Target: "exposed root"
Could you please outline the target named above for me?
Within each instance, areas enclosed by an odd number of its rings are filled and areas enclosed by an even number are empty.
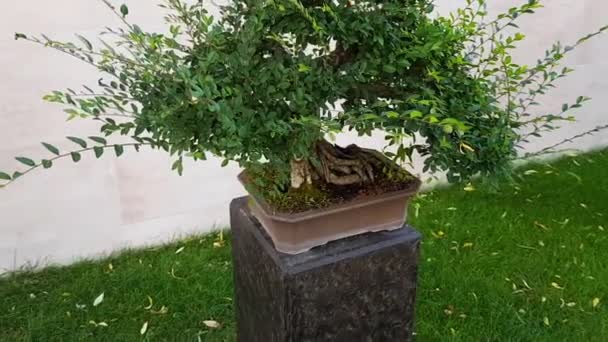
[[[341,147],[323,140],[317,142],[315,149],[316,157],[309,160],[303,159],[296,159],[291,161],[291,184],[292,188],[298,189],[304,185],[310,185],[315,181],[319,180],[328,184],[341,185],[347,185],[374,182],[380,173],[385,173],[389,169],[401,170],[401,169],[388,158],[378,151],[361,148],[355,145],[350,145],[346,147]]]
[[[304,184],[311,185],[312,183],[313,175],[312,171],[310,167],[310,163],[305,159],[296,159],[291,161],[291,187],[297,189],[301,188]]]

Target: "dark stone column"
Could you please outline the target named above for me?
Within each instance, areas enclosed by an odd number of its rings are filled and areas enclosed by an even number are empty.
[[[333,242],[298,255],[288,255],[277,252],[259,224],[251,215],[247,207],[247,198],[238,198],[231,203],[231,221],[238,338],[238,342],[266,342],[341,341],[350,342],[411,341],[413,328],[417,270],[420,234],[407,225],[401,229],[390,232],[370,233]]]

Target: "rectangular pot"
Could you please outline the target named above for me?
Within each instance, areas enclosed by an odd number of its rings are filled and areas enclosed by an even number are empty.
[[[333,241],[369,232],[388,231],[399,229],[403,226],[407,218],[407,210],[409,202],[419,189],[421,182],[417,180],[405,189],[384,194],[377,196],[364,198],[326,208],[313,210],[292,214],[279,213],[275,212],[262,199],[250,194],[249,205],[252,213],[261,224],[273,242],[277,251],[288,254],[298,254]],[[239,180],[244,183],[241,173]]]

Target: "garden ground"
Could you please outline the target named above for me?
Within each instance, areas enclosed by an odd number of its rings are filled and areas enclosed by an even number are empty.
[[[410,209],[410,220],[424,235],[419,280],[416,329],[418,341],[608,341],[608,150],[564,158],[549,165],[533,164],[520,169],[515,186],[505,183],[496,191],[482,185],[439,189],[419,196]],[[0,341],[234,341],[235,335],[229,233],[217,233],[212,235],[191,237],[166,246],[121,252],[100,261],[84,261],[68,267],[50,267],[36,273],[19,272],[0,279]]]

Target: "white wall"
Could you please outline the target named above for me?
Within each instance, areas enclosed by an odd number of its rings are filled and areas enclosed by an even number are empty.
[[[228,204],[230,199],[244,193],[235,179],[238,169],[232,166],[221,169],[216,161],[189,163],[183,178],[170,171],[170,159],[158,152],[128,152],[124,158],[118,159],[109,156],[97,161],[89,154],[77,166],[66,160],[50,170],[35,173],[0,191],[0,272],[34,262],[69,262],[79,257],[96,255],[123,247],[159,242],[184,233],[207,231],[215,226],[226,226],[228,222]],[[74,121],[66,123],[62,108],[42,101],[41,96],[50,90],[89,84],[96,80],[96,72],[86,65],[76,63],[69,57],[54,51],[13,39],[14,31],[37,34],[43,32],[60,39],[68,39],[76,32],[92,38],[103,26],[120,24],[99,1],[92,0],[0,1],[0,170],[12,170],[19,166],[12,158],[18,155],[43,157],[45,152],[39,142],[44,141],[68,148],[64,136],[69,135],[83,136],[96,133],[97,127],[91,123]],[[577,73],[561,84],[561,88],[545,98],[546,110],[557,111],[563,102],[582,94],[594,97],[593,103],[580,112],[580,121],[557,135],[550,136],[541,144],[534,144],[531,149],[559,140],[563,136],[587,129],[608,121],[605,108],[608,103],[608,36],[592,41],[568,59],[568,65],[577,68]],[[554,40],[572,42],[583,33],[596,29],[608,21],[608,3],[602,0],[567,1],[553,0],[532,20],[526,20],[522,26],[530,38],[521,46],[519,56],[524,63],[533,63]],[[162,11],[153,4],[157,1],[125,0],[131,9],[130,20],[149,30],[162,30]],[[583,148],[608,144],[608,134],[582,139],[576,146]],[[463,1],[440,0],[438,5],[441,13],[453,8]],[[496,5],[493,9],[504,9],[517,2],[509,0]],[[370,144],[378,146],[382,139],[372,140]],[[341,137],[340,141],[349,143],[350,137]]]

